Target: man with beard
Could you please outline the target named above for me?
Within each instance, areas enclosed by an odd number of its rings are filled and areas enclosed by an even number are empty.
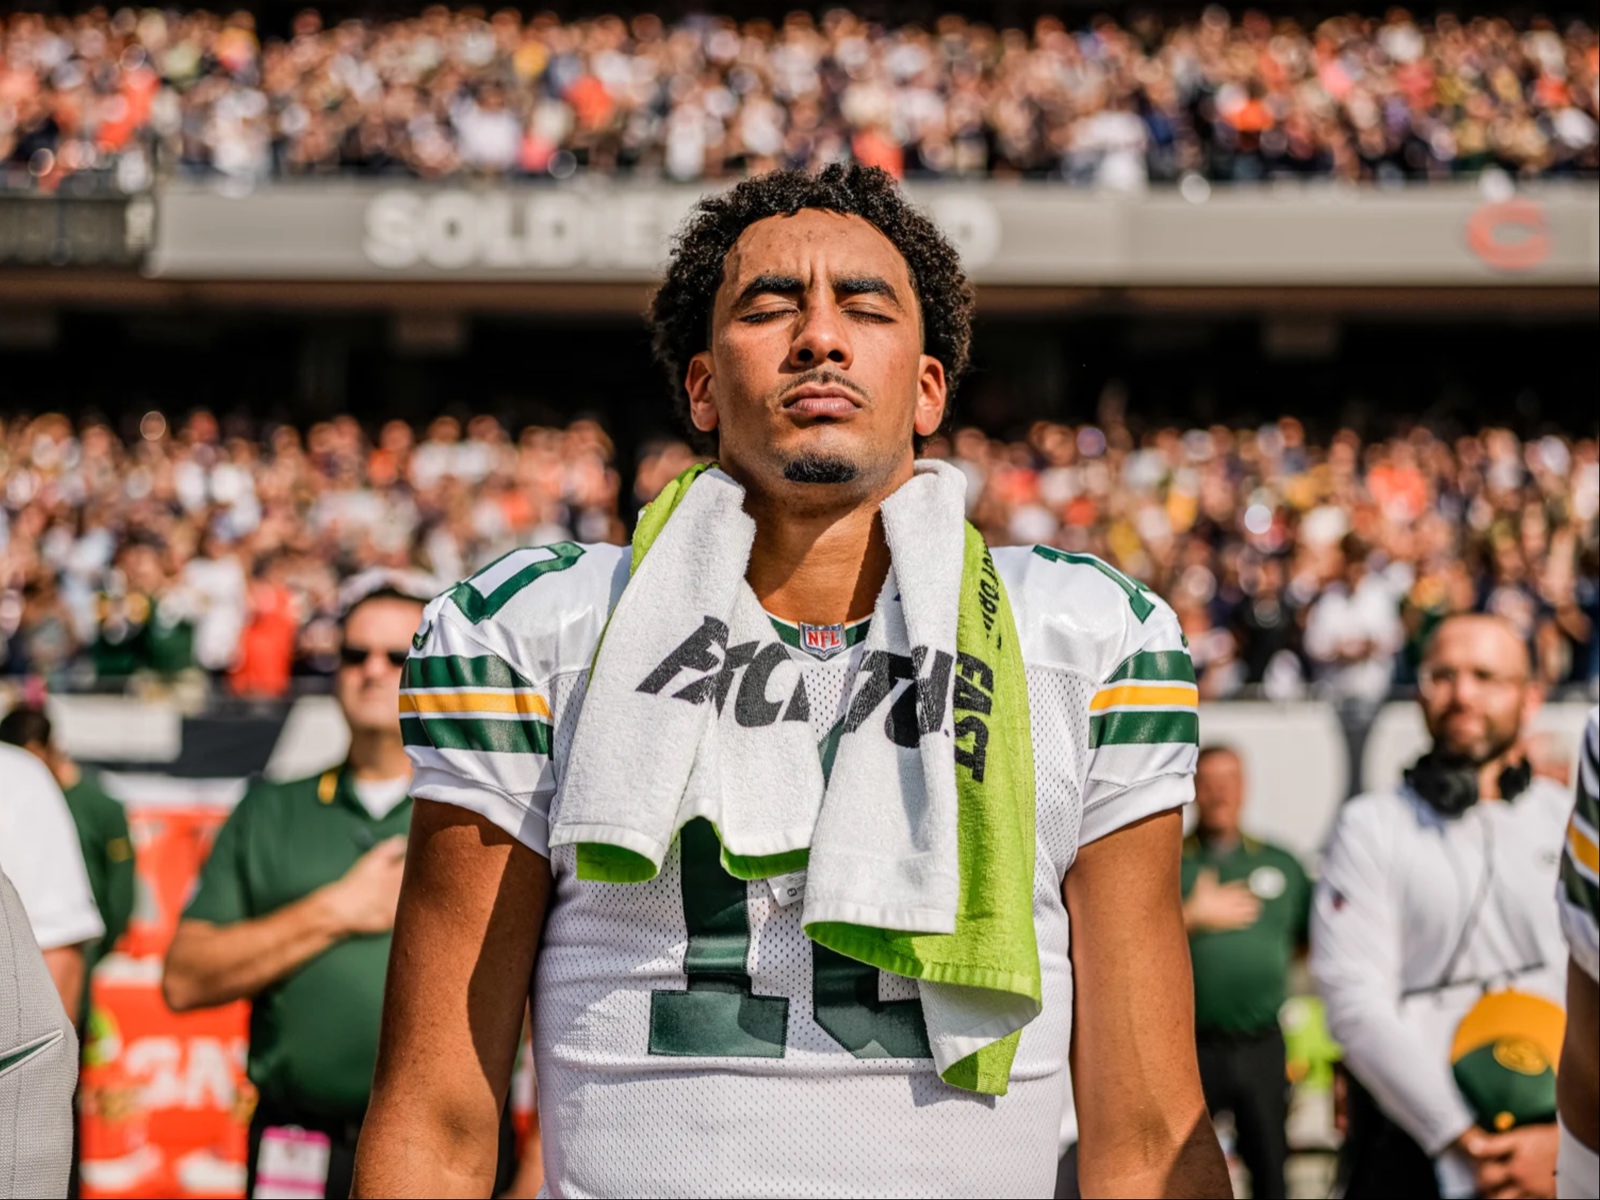
[[[882,171],[833,165],[821,172],[760,175],[700,203],[682,232],[651,311],[658,355],[696,437],[716,443],[720,467],[681,474],[644,512],[630,548],[568,542],[511,553],[434,601],[416,638],[401,698],[415,803],[371,1107],[359,1149],[353,1196],[491,1194],[493,1136],[530,990],[548,1195],[1052,1195],[1069,1059],[1080,1126],[1079,1180],[1086,1195],[1229,1195],[1196,1068],[1191,981],[1180,906],[1181,807],[1190,800],[1199,721],[1194,671],[1171,609],[1100,560],[1043,546],[988,549],[965,523],[965,478],[944,462],[915,460],[917,444],[937,431],[968,354],[970,293],[953,248]]]
[[[1540,701],[1524,639],[1501,617],[1466,614],[1443,621],[1427,646],[1419,675],[1419,701],[1433,744],[1395,791],[1360,796],[1344,805],[1330,840],[1313,909],[1311,969],[1327,1005],[1330,1031],[1345,1046],[1350,1085],[1344,1195],[1552,1196],[1557,1144],[1553,1069],[1559,1053],[1566,952],[1555,906],[1550,904],[1570,801],[1563,787],[1531,775],[1523,744]]]

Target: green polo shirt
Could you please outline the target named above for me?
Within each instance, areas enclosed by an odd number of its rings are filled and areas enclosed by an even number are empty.
[[[126,929],[134,907],[135,887],[135,862],[128,820],[122,804],[105,792],[97,772],[84,770],[75,784],[63,791],[79,837],[92,894],[106,929],[104,936],[85,947],[85,975],[78,1024],[83,1029],[88,1009],[90,977],[97,963],[108,954]]]
[[[341,941],[260,992],[252,1002],[248,1072],[263,1105],[324,1119],[358,1119],[366,1108],[372,1083],[391,934],[353,936]],[[371,817],[355,795],[348,768],[334,768],[318,776],[281,784],[260,782],[250,788],[221,829],[184,916],[221,925],[269,914],[342,877],[365,851],[387,838],[408,833],[412,804],[408,797],[380,821]]]
[[[1306,942],[1312,888],[1304,869],[1291,853],[1246,836],[1225,851],[1205,845],[1193,835],[1184,841],[1181,886],[1186,899],[1202,869],[1215,869],[1220,884],[1243,880],[1263,903],[1257,920],[1246,928],[1220,932],[1195,932],[1189,938],[1193,966],[1197,1030],[1202,1033],[1251,1034],[1275,1028],[1286,994],[1288,974],[1295,951]]]

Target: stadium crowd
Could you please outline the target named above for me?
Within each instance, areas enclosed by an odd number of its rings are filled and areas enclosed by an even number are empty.
[[[1310,28],[1292,19],[1209,7],[1199,19],[1169,25],[1145,15],[1124,26],[1104,17],[1070,28],[1049,15],[1028,28],[996,28],[949,15],[928,26],[881,27],[842,9],[769,21],[697,16],[669,25],[653,14],[563,22],[552,15],[435,6],[405,20],[328,22],[308,8],[285,37],[263,37],[250,13],[94,8],[72,16],[15,12],[0,18],[0,160],[12,185],[56,188],[70,175],[101,175],[136,191],[161,173],[210,176],[244,186],[272,177],[356,173],[434,178],[468,175],[564,178],[584,169],[691,181],[854,159],[911,178],[1027,176],[1128,190],[1193,174],[1226,181],[1318,177],[1385,182],[1448,177],[1494,167],[1519,176],[1597,172],[1600,62],[1594,26],[1495,17],[1416,19],[1398,7],[1382,17],[1337,16]]]
[[[326,677],[336,669],[340,582],[369,567],[421,569],[447,585],[517,546],[561,540],[624,541],[623,510],[650,499],[694,458],[681,441],[651,442],[637,462],[629,505],[608,434],[591,419],[510,435],[493,416],[435,418],[420,437],[403,421],[385,423],[373,438],[348,415],[301,430],[278,425],[257,438],[200,410],[175,428],[152,412],[126,444],[108,426],[51,415],[0,422],[0,675],[40,678],[53,686],[163,689],[201,702],[209,694],[281,697],[302,677]],[[1369,444],[1347,429],[1318,446],[1291,416],[1255,429],[1160,429],[1135,437],[1112,407],[1102,426],[1035,423],[1024,440],[998,441],[970,427],[930,441],[927,453],[951,458],[970,478],[971,517],[992,544],[1040,543],[1097,554],[1166,597],[1180,615],[1206,697],[1320,695],[1360,706],[1411,682],[1423,637],[1445,614],[1477,610],[1502,613],[1526,634],[1545,684],[1593,689],[1600,669],[1599,448],[1594,440],[1546,436],[1524,442],[1503,428],[1445,441],[1423,429]]]

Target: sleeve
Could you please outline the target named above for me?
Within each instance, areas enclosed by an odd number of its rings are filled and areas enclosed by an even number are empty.
[[[1474,1117],[1457,1089],[1445,1054],[1434,1061],[1415,1052],[1416,1040],[1401,1016],[1400,908],[1393,890],[1389,849],[1380,815],[1369,801],[1355,800],[1342,809],[1327,850],[1312,907],[1310,969],[1326,1008],[1329,1031],[1344,1048],[1346,1064],[1388,1114],[1431,1155],[1437,1155],[1474,1124]]]
[[[24,751],[5,755],[6,786],[3,790],[8,804],[14,806],[12,832],[20,835],[0,839],[0,863],[19,894],[40,949],[45,951],[94,941],[104,933],[104,925],[95,906],[80,840],[64,795],[47,768]]]
[[[250,830],[256,809],[267,799],[269,785],[258,784],[246,792],[217,833],[206,861],[200,871],[195,892],[183,911],[182,918],[204,921],[219,925],[231,924],[261,915],[254,911],[244,855],[250,840]]]
[[[1145,618],[1133,624],[1119,663],[1096,690],[1089,704],[1088,759],[1079,845],[1086,844],[1155,813],[1185,805],[1193,799],[1192,779],[1198,751],[1198,696],[1194,668],[1175,615],[1164,603],[1152,601]]]
[[[1593,979],[1600,979],[1600,847],[1597,843],[1597,832],[1600,828],[1600,710],[1592,711],[1585,731],[1574,809],[1567,828],[1560,867],[1558,898],[1562,927],[1573,961]]]
[[[1313,887],[1311,881],[1299,859],[1291,853],[1284,853],[1284,869],[1290,879],[1295,906],[1292,931],[1296,946],[1303,947],[1308,943]]]
[[[548,814],[554,787],[551,760],[553,739],[552,700],[549,686],[539,687],[458,624],[437,600],[430,608],[404,671],[400,700],[402,736],[414,771],[412,797],[453,804],[479,814],[542,856],[548,857]]]
[[[135,904],[135,855],[126,810],[113,798],[106,795],[105,842],[104,852],[107,860],[106,899],[102,914],[106,929],[104,949],[110,951],[126,930]]]

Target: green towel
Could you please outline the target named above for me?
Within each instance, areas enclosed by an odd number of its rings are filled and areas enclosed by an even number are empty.
[[[914,934],[843,923],[813,922],[805,931],[816,942],[846,956],[900,976],[985,991],[1009,1032],[948,1067],[940,1076],[953,1086],[984,1094],[1005,1095],[1022,1026],[1040,1010],[1041,976],[1032,908],[1035,858],[1035,780],[1026,675],[1008,596],[981,535],[969,524],[966,528],[957,629],[958,664],[954,698],[960,889],[955,931],[948,934]],[[704,465],[696,465],[675,478],[641,514],[632,544],[632,570],[638,567]],[[582,842],[577,847],[578,878],[630,882],[640,877],[628,861],[640,857],[618,847]],[[732,872],[743,878],[762,878],[801,866],[788,861],[775,869]]]

